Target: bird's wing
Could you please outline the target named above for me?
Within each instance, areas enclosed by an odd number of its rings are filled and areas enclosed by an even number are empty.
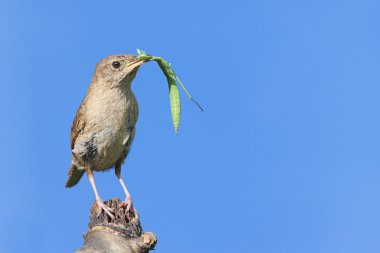
[[[78,110],[75,117],[74,121],[71,128],[71,148],[73,151],[75,144],[75,142],[77,138],[83,131],[85,127],[84,112],[84,107],[85,106],[81,105]]]

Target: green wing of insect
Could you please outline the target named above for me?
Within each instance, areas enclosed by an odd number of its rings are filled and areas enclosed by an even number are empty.
[[[176,76],[174,72],[170,67],[169,63],[163,59],[159,57],[153,57],[153,61],[154,59],[158,64],[167,79],[169,90],[170,103],[172,119],[173,124],[175,131],[176,135],[178,133],[178,129],[180,121],[181,106],[180,105],[180,99],[178,87],[176,81]]]
[[[138,60],[152,61],[150,60],[156,61],[167,79],[169,90],[170,103],[172,120],[176,135],[178,133],[178,129],[180,121],[180,115],[181,111],[180,102],[179,89],[178,91],[177,80],[189,98],[199,107],[202,112],[204,110],[197,101],[192,97],[183,84],[179,78],[175,74],[169,63],[161,57],[151,56],[147,55],[145,51],[137,49],[138,55]]]

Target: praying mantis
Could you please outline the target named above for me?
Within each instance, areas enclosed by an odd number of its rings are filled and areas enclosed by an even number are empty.
[[[177,85],[177,81],[178,82],[188,97],[198,106],[201,111],[203,111],[203,109],[199,103],[193,98],[187,90],[184,85],[175,73],[168,62],[161,57],[147,55],[145,51],[137,49],[138,57],[139,60],[150,61],[156,61],[166,77],[169,89],[170,106],[173,125],[174,126],[175,134],[178,134],[178,130],[180,121],[181,108],[180,101],[179,90]]]

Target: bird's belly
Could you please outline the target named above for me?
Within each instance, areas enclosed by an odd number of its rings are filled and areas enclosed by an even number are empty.
[[[107,103],[100,103],[100,98],[87,103],[92,105],[91,110],[86,110],[86,127],[83,131],[77,138],[73,150],[72,148],[73,158],[73,163],[79,168],[83,169],[89,167],[93,170],[105,170],[114,166],[116,162],[121,161],[125,158],[134,136],[134,127],[137,121],[138,115],[138,107],[136,99],[131,91],[127,97],[116,99],[120,93],[112,93],[113,100],[107,100]]]
[[[131,130],[127,129],[123,129],[120,131],[114,132],[110,130],[105,130],[100,132],[94,136],[94,144],[97,148],[97,154],[95,160],[93,164],[93,170],[103,170],[107,169],[111,167],[122,157],[123,157],[126,151],[129,147],[126,145],[130,145],[131,141],[127,141],[131,138]]]

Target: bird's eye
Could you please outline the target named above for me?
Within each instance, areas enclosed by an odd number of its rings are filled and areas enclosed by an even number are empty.
[[[119,68],[121,64],[119,63],[121,62],[116,61],[115,60],[112,64],[113,67],[117,69],[118,68]]]

